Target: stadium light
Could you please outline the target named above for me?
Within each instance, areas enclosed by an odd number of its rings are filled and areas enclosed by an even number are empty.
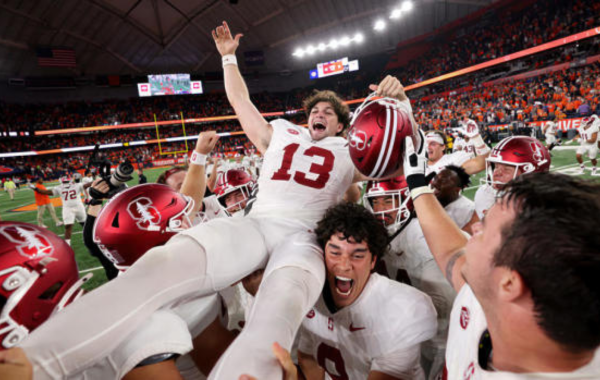
[[[377,19],[375,23],[373,29],[376,31],[382,31],[386,28],[386,24],[384,20],[380,19]]]
[[[308,45],[305,50],[306,54],[311,55],[315,53],[315,49],[314,46],[310,45]]]
[[[389,17],[389,18],[393,20],[398,19],[399,19],[402,13],[402,11],[398,8],[394,8],[396,9],[393,9]]]
[[[316,48],[320,51],[325,51],[326,49],[326,45],[323,43],[319,43],[318,47]]]
[[[342,46],[347,46],[351,43],[351,39],[347,36],[343,36],[340,41],[339,44]]]
[[[403,2],[400,9],[403,12],[408,12],[413,9],[413,5],[412,1],[408,0],[407,0]]]
[[[355,33],[354,39],[353,37],[354,42],[359,43],[359,44],[363,42],[364,41],[364,37],[361,33],[357,33],[356,35]]]
[[[338,45],[339,47],[339,42],[335,39],[331,39],[329,43],[329,47],[333,49],[337,49]]]
[[[305,53],[303,49],[299,48],[298,49],[297,48],[293,54],[295,56],[299,58],[302,58],[303,57]]]

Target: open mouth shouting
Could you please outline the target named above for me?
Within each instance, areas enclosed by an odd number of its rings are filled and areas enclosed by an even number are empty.
[[[351,292],[353,287],[354,281],[352,279],[339,276],[335,276],[335,286],[336,292],[340,295],[344,296],[348,296]]]
[[[324,132],[328,129],[327,128],[326,124],[322,121],[315,121],[313,124],[313,130],[316,132]]]

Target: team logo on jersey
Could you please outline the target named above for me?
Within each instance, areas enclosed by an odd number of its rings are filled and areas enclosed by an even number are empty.
[[[471,362],[464,372],[463,376],[464,380],[470,380],[473,376],[475,372],[475,367],[474,362]]]
[[[364,131],[360,130],[352,129],[348,135],[349,145],[355,148],[360,151],[364,150],[366,148],[367,142],[367,135]]]
[[[290,134],[295,135],[299,135],[299,131],[296,131],[298,130],[292,128],[288,128],[287,131]]]
[[[161,216],[158,210],[153,206],[152,202],[149,198],[145,197],[141,197],[135,199],[128,204],[127,210],[129,214],[133,219],[137,221],[137,225],[139,229],[145,230],[149,230],[151,226],[156,226],[161,220]]]
[[[330,317],[328,320],[328,329],[331,331],[335,330],[334,329],[334,322],[332,318]]]
[[[460,324],[463,329],[466,329],[469,323],[470,319],[470,313],[467,307],[463,306],[461,309],[460,318]]]
[[[306,317],[310,319],[311,319],[315,317],[315,312],[312,308],[307,314]]]
[[[23,256],[33,259],[52,255],[54,251],[54,248],[50,241],[44,236],[40,234],[37,230],[31,227],[23,226],[6,226],[0,229],[0,233],[12,242],[17,244],[16,249]]]

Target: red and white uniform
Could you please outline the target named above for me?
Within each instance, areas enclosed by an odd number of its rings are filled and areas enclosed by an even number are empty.
[[[469,286],[465,284],[460,291],[457,296],[452,309],[446,354],[446,366],[448,373],[448,379],[469,380],[534,380],[557,379],[590,380],[600,378],[600,350],[597,350],[593,359],[589,364],[575,371],[567,373],[516,373],[484,370],[481,366],[479,360],[481,337],[487,329],[487,321],[482,308]]]
[[[428,164],[426,171],[426,175],[427,175],[433,172],[438,173],[447,166],[450,165],[460,166],[471,158],[471,154],[464,150],[443,155],[439,160],[432,164]]]
[[[464,150],[465,146],[467,145],[465,140],[462,137],[458,136],[454,139],[453,144],[453,152]]]
[[[350,305],[332,314],[327,307],[322,297],[304,319],[300,332],[299,351],[313,356],[326,371],[326,379],[366,379],[371,371],[376,371],[404,379],[424,379],[424,374],[419,362],[421,343],[430,339],[436,334],[436,313],[429,297],[416,289],[376,274],[372,274],[359,297]]]
[[[556,122],[552,121],[548,121],[544,126],[545,130],[544,135],[545,133],[545,140],[547,146],[556,142],[556,136],[558,129],[558,125]]]
[[[77,371],[88,362],[93,362],[121,343],[132,330],[143,324],[155,310],[170,306],[176,301],[214,293],[231,285],[256,270],[266,266],[262,284],[253,305],[253,310],[245,328],[218,363],[211,378],[237,378],[244,371],[260,377],[265,373],[274,373],[281,370],[272,360],[270,346],[275,340],[289,349],[301,319],[319,297],[325,278],[323,255],[311,231],[328,207],[338,203],[353,180],[354,169],[344,137],[329,137],[313,142],[307,130],[284,120],[271,121],[273,132],[264,160],[256,200],[247,216],[240,218],[219,218],[195,226],[175,236],[164,246],[149,251],[121,276],[82,298],[34,332],[23,347],[34,366],[34,374],[40,378],[60,378],[63,374]],[[270,327],[268,343],[257,341],[250,326],[257,326],[261,319],[281,318],[280,314],[263,315],[256,311],[270,312],[275,305],[293,301],[296,307],[279,311],[287,321]],[[56,331],[71,331],[57,342]],[[293,271],[294,278],[277,275],[278,268],[287,275]],[[302,283],[302,292],[292,293],[298,289],[291,282]],[[291,294],[282,294],[281,289],[291,289]],[[168,260],[175,253],[178,260]],[[259,359],[269,360],[264,366]],[[113,297],[118,290],[120,297]]]
[[[579,127],[578,130],[580,137],[580,146],[577,150],[577,154],[583,154],[587,153],[590,159],[595,159],[598,154],[598,148],[597,143],[598,137],[593,142],[587,142],[592,138],[594,133],[598,134],[600,130],[600,119],[595,115],[592,116],[593,121],[591,126],[586,129],[584,126]]]
[[[391,241],[389,253],[384,258],[390,278],[405,282],[408,276],[410,284],[430,296],[437,312],[438,331],[435,337],[423,345],[422,353],[428,364],[429,378],[434,378],[443,368],[444,357],[448,331],[449,316],[456,293],[452,286],[447,280],[437,264],[428,246],[418,220],[414,217],[402,232]],[[470,208],[459,207],[463,203],[459,199],[444,208],[461,229],[471,218],[474,210]]]
[[[203,210],[199,212],[199,217],[195,219],[195,223],[203,222],[218,218],[228,217],[227,213],[223,209],[216,196],[214,195],[203,198]]]
[[[73,224],[75,220],[80,223],[84,223],[86,219],[86,215],[85,208],[81,199],[81,193],[85,193],[82,183],[63,183],[51,189],[54,196],[60,196],[63,205],[62,210],[62,215],[65,225],[69,225]]]
[[[491,186],[487,184],[483,184],[477,191],[474,198],[475,209],[479,218],[482,219],[487,211],[493,206],[496,200],[497,195],[497,191]]]

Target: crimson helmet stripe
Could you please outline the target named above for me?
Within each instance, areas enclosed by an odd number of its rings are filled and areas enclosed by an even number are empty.
[[[387,155],[384,163],[383,168],[387,168],[388,166],[389,161],[391,157],[397,133],[395,133],[397,128],[393,127],[395,128],[390,128],[391,130],[391,140],[387,150]],[[393,116],[393,120],[391,124],[391,125],[396,126],[398,125],[398,116],[399,112],[397,110],[393,110],[392,112]],[[379,176],[383,176],[384,173],[382,169],[382,171]]]
[[[388,149],[388,141],[391,128],[389,115],[390,111],[389,105],[386,104],[386,126],[384,132],[384,138],[381,150],[380,149],[377,161],[372,171],[369,176],[372,177],[378,177],[379,173],[386,167],[381,165],[383,157]]]

